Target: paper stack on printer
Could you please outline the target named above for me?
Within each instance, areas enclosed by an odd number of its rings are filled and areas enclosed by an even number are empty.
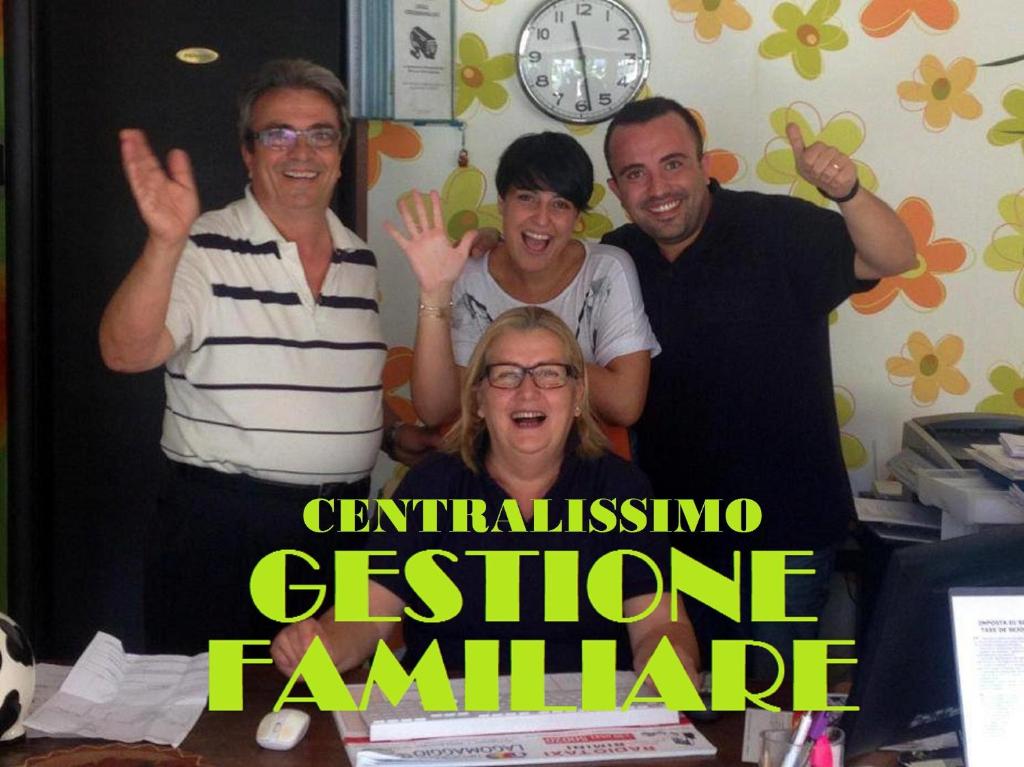
[[[1000,433],[1000,444],[981,445],[977,444],[972,445],[968,452],[980,465],[1015,483],[1024,481],[1024,436],[1007,433]]]
[[[1007,455],[1013,458],[1024,458],[1024,434],[1004,433],[999,434],[999,441]]]
[[[999,439],[1001,445],[1006,455],[1015,460],[1024,459],[1024,435],[1007,433],[1001,433]],[[1010,499],[1019,508],[1024,509],[1024,482],[1018,480],[1011,483],[1009,490]]]

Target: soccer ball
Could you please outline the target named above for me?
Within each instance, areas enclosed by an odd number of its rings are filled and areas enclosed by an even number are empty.
[[[9,617],[0,612],[0,742],[10,741],[21,737],[25,731],[22,723],[31,705],[35,687],[35,662],[33,653],[25,632]]]

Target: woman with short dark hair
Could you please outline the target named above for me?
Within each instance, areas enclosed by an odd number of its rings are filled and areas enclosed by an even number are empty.
[[[494,317],[515,306],[534,305],[549,309],[566,322],[581,345],[590,375],[595,412],[606,425],[629,426],[638,419],[645,402],[651,357],[661,351],[645,315],[634,265],[624,250],[575,239],[576,227],[593,191],[593,166],[582,145],[566,134],[548,132],[521,136],[503,152],[496,175],[504,238],[481,258],[467,259],[475,233],[467,233],[458,246],[452,246],[445,233],[438,194],[433,191],[431,216],[420,194],[413,194],[415,212],[405,200],[398,202],[406,233],[388,224],[384,225],[406,254],[419,282],[420,302],[411,387],[413,404],[423,421],[432,426],[452,420],[458,409],[459,382],[474,347]]]

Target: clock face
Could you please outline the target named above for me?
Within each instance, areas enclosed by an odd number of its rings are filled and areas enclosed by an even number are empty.
[[[541,109],[558,120],[575,123],[595,123],[608,119],[638,93],[646,78],[649,67],[649,54],[646,36],[636,17],[617,0],[591,0],[585,3],[574,0],[550,0],[538,8],[523,27],[517,52],[519,79],[529,97]]]

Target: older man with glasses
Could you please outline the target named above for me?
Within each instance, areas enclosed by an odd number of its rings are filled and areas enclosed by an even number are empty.
[[[332,72],[303,60],[278,60],[264,66],[241,93],[239,116],[240,151],[251,181],[243,199],[202,216],[189,158],[182,150],[172,150],[163,169],[140,130],[121,131],[123,168],[149,234],[141,254],[107,306],[99,330],[103,359],[114,371],[137,372],[165,366],[166,405],[161,446],[169,461],[146,554],[145,615],[147,646],[155,651],[197,652],[212,638],[270,636],[274,629],[253,608],[248,586],[253,565],[268,552],[285,547],[306,551],[318,560],[324,583],[330,583],[331,560],[337,541],[307,532],[302,520],[303,505],[312,498],[365,498],[382,436],[388,453],[409,462],[434,446],[437,436],[401,423],[383,410],[381,377],[386,351],[379,320],[377,267],[374,254],[329,209],[350,127],[345,89]]]

